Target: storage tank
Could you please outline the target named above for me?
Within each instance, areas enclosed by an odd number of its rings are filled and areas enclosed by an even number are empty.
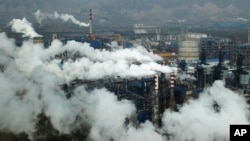
[[[183,41],[180,41],[179,44],[179,59],[183,60],[181,59],[183,59],[187,61],[188,62],[196,60],[200,59],[199,58],[199,41],[193,40],[187,40]]]
[[[248,85],[249,83],[249,73],[245,71],[244,71],[240,73],[240,84],[243,85]]]

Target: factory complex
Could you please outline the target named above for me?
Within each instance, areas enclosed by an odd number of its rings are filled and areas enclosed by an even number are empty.
[[[127,32],[112,31],[96,32],[92,15],[93,10],[89,9],[89,24],[83,25],[89,28],[88,32],[56,32],[22,38],[22,42],[15,42],[9,39],[7,43],[0,45],[0,53],[6,55],[0,63],[0,74],[1,78],[13,78],[20,81],[13,82],[10,89],[19,89],[13,95],[19,103],[33,103],[27,107],[39,107],[40,111],[32,110],[30,115],[36,117],[30,121],[40,120],[35,127],[39,129],[35,132],[34,140],[42,140],[51,129],[51,136],[58,136],[71,133],[71,127],[75,133],[65,138],[79,140],[78,135],[82,138],[89,138],[88,134],[92,135],[93,127],[102,127],[99,133],[109,134],[107,127],[99,123],[105,123],[97,115],[102,112],[111,113],[106,117],[111,117],[115,122],[122,121],[121,127],[126,133],[132,129],[143,129],[142,125],[152,124],[152,131],[168,140],[179,138],[169,130],[165,130],[167,115],[184,112],[183,108],[201,97],[213,95],[209,88],[219,85],[224,85],[226,89],[244,99],[246,104],[250,105],[250,30],[246,29],[248,33],[248,42],[241,42],[231,37],[212,36],[207,33],[192,32],[185,28],[181,32],[173,33],[167,27],[149,26],[142,24],[134,24]],[[211,98],[213,114],[224,110],[223,104],[220,100]],[[20,82],[25,78],[29,85],[23,88],[13,85]],[[109,103],[105,103],[103,108],[99,109],[99,104],[108,99],[113,93],[115,97]],[[29,98],[33,88],[40,91],[36,98]],[[117,102],[121,109],[110,106],[113,101]],[[112,134],[106,138],[111,141],[116,140],[116,136]],[[0,38],[7,40],[7,35],[1,33]],[[29,135],[31,128],[23,132]],[[7,45],[17,48],[6,49]],[[10,73],[14,70],[17,76]],[[112,107],[117,115],[113,115]],[[105,95],[97,95],[98,92]],[[96,110],[96,114],[91,113]],[[103,138],[94,138],[93,140]]]
[[[225,82],[225,86],[245,97],[249,104],[250,101],[250,87],[249,83],[250,61],[250,40],[246,43],[240,43],[229,37],[213,37],[203,33],[195,33],[185,30],[178,34],[172,35],[166,27],[146,26],[142,24],[135,24],[130,34],[113,32],[95,33],[92,23],[92,12],[90,9],[90,20],[89,33],[84,35],[77,33],[53,33],[47,41],[43,41],[43,37],[33,37],[33,43],[43,43],[49,47],[54,40],[59,40],[64,43],[74,40],[78,42],[87,43],[96,50],[114,52],[120,49],[129,49],[141,46],[153,54],[160,56],[162,59],[156,62],[160,65],[174,68],[166,73],[159,71],[155,74],[142,76],[139,78],[134,78],[118,76],[111,76],[99,79],[93,80],[76,79],[66,84],[60,86],[65,92],[68,98],[70,98],[74,89],[83,85],[90,90],[103,87],[116,94],[119,99],[127,99],[133,101],[137,110],[136,115],[127,120],[136,125],[149,119],[156,127],[160,127],[162,115],[167,108],[177,112],[179,107],[186,103],[190,99],[197,99],[203,90],[211,86],[217,80],[221,80]],[[63,66],[66,61],[71,60],[75,61],[82,57],[79,53],[65,50],[64,52],[55,56],[57,59],[61,59],[60,66]],[[133,61],[134,64],[140,64],[140,62]]]

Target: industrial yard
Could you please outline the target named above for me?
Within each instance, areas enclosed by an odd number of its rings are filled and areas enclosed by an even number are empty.
[[[215,28],[210,26],[204,27],[169,25],[162,26],[137,23],[130,26],[119,26],[109,27],[95,26],[95,16],[92,9],[88,9],[88,23],[78,21],[74,16],[55,12],[51,14],[37,10],[34,15],[38,23],[45,19],[61,20],[65,23],[69,21],[78,26],[81,31],[45,31],[41,27],[34,27],[26,18],[20,19],[12,19],[7,26],[0,29],[0,90],[0,140],[13,141],[78,141],[82,140],[97,141],[101,140],[106,141],[150,140],[163,141],[195,141],[203,139],[206,141],[213,140],[219,141],[224,140],[229,140],[229,124],[250,124],[250,31],[248,27],[238,28],[219,28],[220,24]]]

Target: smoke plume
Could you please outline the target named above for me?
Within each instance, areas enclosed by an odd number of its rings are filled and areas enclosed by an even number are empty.
[[[71,41],[64,45],[58,40],[55,40],[52,44],[48,49],[44,49],[41,44],[34,44],[28,41],[24,42],[22,48],[16,52],[17,60],[16,58],[17,64],[21,70],[29,75],[35,67],[42,65],[46,70],[60,77],[64,78],[67,82],[71,81],[75,79],[92,80],[101,79],[107,77],[135,78],[139,78],[147,76],[151,76],[158,72],[168,73],[172,71],[172,68],[158,64],[153,61],[162,59],[140,47],[132,49],[124,49],[113,52],[102,50],[104,51],[97,50],[91,47],[86,43],[82,43]],[[51,60],[56,54],[60,54],[66,51],[69,52],[69,56],[72,56],[72,58],[66,60],[61,64],[62,60],[55,58]],[[74,62],[72,59],[74,54],[70,55],[70,53],[78,52],[82,57],[78,58]],[[139,62],[139,64],[135,64],[132,62]],[[28,57],[27,54],[31,54]]]
[[[12,31],[19,33],[23,33],[24,34],[23,37],[31,37],[29,38],[37,37],[41,37],[41,35],[39,35],[39,34],[35,32],[34,28],[33,28],[31,23],[29,21],[28,22],[26,18],[22,18],[24,19],[13,19],[13,20],[9,22],[9,24],[11,27]]]
[[[90,90],[83,86],[77,87],[70,92],[70,96],[61,88],[64,84],[76,79],[89,80],[94,80],[103,79],[107,77],[135,78],[150,77],[158,72],[169,73],[176,69],[154,63],[161,58],[149,52],[142,47],[137,47],[129,49],[119,49],[111,52],[106,50],[101,51],[93,48],[88,44],[71,41],[65,44],[58,40],[54,40],[51,45],[46,50],[42,44],[35,44],[30,41],[24,41],[21,47],[17,47],[13,39],[9,39],[5,33],[0,33],[0,108],[0,130],[12,132],[16,134],[24,132],[29,135],[29,138],[36,140],[40,136],[35,136],[38,130],[37,124],[41,113],[47,117],[53,128],[60,134],[68,134],[77,129],[87,126],[89,130],[81,130],[81,132],[86,132],[88,140],[97,141],[101,140],[106,141],[114,140],[117,141],[160,141],[167,140],[166,135],[167,133],[172,141],[180,141],[184,140],[193,141],[202,140],[206,141],[215,140],[228,140],[229,124],[249,124],[249,110],[244,98],[224,87],[223,82],[219,81],[215,82],[213,86],[202,93],[199,99],[189,101],[180,108],[178,112],[173,112],[166,110],[162,119],[163,125],[162,129],[156,128],[150,121],[134,126],[133,122],[126,123],[125,121],[131,118],[135,115],[136,109],[132,101],[126,100],[118,100],[117,96],[113,93],[104,88],[95,88]],[[64,53],[67,50],[69,58],[57,58],[56,55]],[[74,53],[78,53],[80,57],[74,57]]]
[[[143,57],[129,55],[117,56],[118,60],[114,61],[114,58],[109,58],[108,55],[116,55],[104,51],[103,54],[96,50],[91,50],[95,54],[103,56],[104,59],[92,57],[93,60],[83,57],[75,61],[69,60],[65,62],[62,70],[58,64],[59,60],[52,57],[57,53],[61,53],[58,49],[66,48],[74,52],[74,48],[70,44],[63,45],[59,41],[55,41],[47,50],[40,44],[34,44],[30,41],[25,41],[21,47],[17,47],[12,39],[8,38],[5,33],[0,33],[0,39],[3,43],[0,45],[1,65],[5,67],[1,68],[0,77],[0,87],[3,91],[0,96],[0,101],[2,109],[0,112],[0,129],[10,131],[14,133],[26,132],[32,138],[36,128],[36,124],[40,113],[44,113],[49,118],[52,125],[55,129],[61,133],[69,133],[83,124],[90,124],[91,128],[89,138],[97,141],[101,138],[112,139],[117,139],[123,136],[130,138],[133,135],[127,135],[130,133],[136,134],[136,129],[130,125],[126,128],[124,126],[125,119],[135,113],[135,108],[132,102],[125,100],[119,101],[115,95],[105,89],[96,89],[92,91],[87,91],[84,87],[80,87],[73,92],[72,98],[67,99],[65,92],[59,87],[68,81],[70,81],[77,77],[84,79],[99,79],[108,76],[119,75],[125,77],[142,77],[142,74],[137,73],[133,74],[133,70],[141,72],[145,71],[147,75],[154,74],[156,70],[165,71],[171,71],[167,68],[152,62],[148,62],[153,55],[147,57],[143,55],[144,50],[140,49],[128,50],[124,50]],[[139,128],[142,134],[153,132],[156,136],[160,137],[159,133],[154,133],[154,128],[150,122]],[[133,60],[142,61],[147,60],[148,63],[144,63],[139,65],[129,63]],[[88,44],[84,44],[87,50],[91,48]],[[80,53],[84,54],[84,51],[79,50]],[[144,129],[149,125],[150,129]],[[119,135],[114,133],[120,131]]]
[[[39,24],[42,24],[42,21],[46,19],[59,19],[63,21],[63,22],[67,22],[70,21],[75,24],[81,27],[85,27],[89,26],[89,23],[85,23],[78,20],[73,16],[69,14],[59,14],[59,13],[55,11],[53,14],[45,13],[44,13],[39,10],[37,11],[36,11],[34,15],[35,15],[35,17]]]
[[[224,87],[224,83],[221,81],[216,81],[211,88],[209,88],[202,93],[199,99],[195,100],[192,100],[180,108],[179,112],[172,112],[168,110],[164,113],[163,120],[164,126],[164,130],[168,132],[171,136],[172,140],[177,141],[185,140],[190,141],[200,141],[198,140],[209,141],[213,140],[220,141],[225,141],[229,140],[229,128],[230,124],[249,124],[249,108],[246,103],[245,99],[232,91]]]

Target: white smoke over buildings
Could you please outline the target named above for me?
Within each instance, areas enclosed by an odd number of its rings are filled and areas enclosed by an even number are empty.
[[[156,129],[149,120],[135,128],[132,124],[125,125],[126,119],[134,115],[136,110],[134,104],[128,100],[120,100],[112,93],[105,89],[86,90],[84,86],[76,88],[72,93],[71,98],[68,98],[60,86],[77,78],[85,80],[93,80],[111,77],[119,76],[123,78],[139,78],[147,76],[152,76],[158,72],[168,73],[176,69],[154,63],[158,60],[161,60],[161,58],[146,51],[144,48],[140,47],[129,49],[120,49],[112,52],[96,50],[86,43],[80,43],[71,41],[64,45],[58,40],[53,41],[51,46],[46,50],[41,44],[34,44],[30,41],[25,41],[21,47],[16,46],[13,39],[9,39],[5,33],[0,33],[0,66],[4,66],[4,69],[0,69],[0,130],[9,131],[15,133],[26,132],[31,139],[36,131],[36,124],[41,113],[48,117],[54,129],[61,133],[69,133],[75,129],[87,124],[90,127],[88,137],[90,140],[97,141],[101,140],[106,141],[114,140],[117,141],[160,141],[167,140],[163,133],[170,134],[171,141],[180,141],[185,140],[192,141],[228,140],[229,128],[229,124],[249,124],[249,110],[244,98],[224,87],[223,82],[217,81],[213,86],[202,93],[199,99],[190,101],[180,108],[179,112],[175,112],[165,111],[162,121],[164,125],[162,129]],[[82,56],[74,61],[70,59],[66,60],[60,68],[60,60],[55,58],[55,55],[62,53],[66,50],[70,52],[78,52]],[[132,62],[140,62],[136,64]]]
[[[39,34],[35,32],[34,28],[33,28],[31,23],[29,21],[28,22],[26,18],[22,18],[24,19],[13,19],[13,20],[9,22],[9,24],[11,27],[12,31],[19,33],[23,33],[24,35],[22,36],[27,37],[31,37],[29,38],[37,37],[41,37],[41,35],[39,35]]]
[[[59,19],[63,21],[63,22],[67,22],[70,21],[75,24],[81,27],[85,27],[89,26],[89,23],[85,23],[78,20],[73,16],[69,14],[59,14],[59,13],[55,11],[53,14],[45,13],[44,13],[39,10],[37,11],[36,11],[34,15],[35,15],[35,17],[39,24],[42,24],[42,21],[46,19]]]
[[[4,33],[0,33],[0,40],[4,43],[0,45],[0,51],[1,57],[7,59],[1,60],[1,64],[5,66],[4,72],[0,72],[0,88],[2,92],[0,95],[0,104],[1,108],[0,113],[0,129],[17,133],[26,132],[32,140],[33,134],[36,130],[36,126],[38,115],[43,112],[50,120],[53,127],[61,133],[69,133],[76,128],[83,124],[91,124],[89,138],[93,140],[108,140],[112,139],[117,140],[130,140],[132,139],[143,140],[152,138],[161,139],[161,135],[155,132],[153,125],[148,122],[137,129],[131,125],[125,126],[125,120],[135,113],[135,106],[129,100],[123,100],[119,101],[115,95],[105,89],[96,89],[92,91],[88,91],[83,87],[77,88],[73,93],[72,98],[68,99],[59,86],[65,83],[64,79],[62,77],[58,77],[55,73],[48,71],[45,64],[50,62],[43,58],[38,62],[39,58],[44,50],[37,46],[31,43],[24,43],[22,47],[18,48],[14,45],[13,40],[9,40]],[[24,69],[28,64],[32,65],[28,70]],[[33,55],[27,57],[28,49]],[[33,59],[34,63],[31,63]]]
[[[172,140],[177,141],[187,140],[188,141],[200,141],[198,140],[209,141],[213,140],[220,141],[225,141],[229,140],[229,124],[249,124],[249,110],[245,98],[236,94],[232,91],[224,87],[224,83],[221,81],[216,81],[211,88],[209,88],[202,93],[199,99],[190,101],[181,108],[180,108],[179,112],[172,112],[167,110],[164,114],[163,121],[164,125],[164,129],[171,135]]]
[[[91,47],[86,43],[82,43],[71,41],[64,45],[56,39],[48,49],[44,49],[41,44],[34,44],[28,41],[24,42],[21,48],[17,51],[15,53],[17,65],[24,72],[28,75],[32,72],[34,68],[41,65],[48,71],[53,73],[58,76],[64,78],[68,82],[73,80],[77,78],[79,79],[92,80],[101,79],[105,77],[112,77],[133,78],[139,78],[147,76],[152,76],[157,72],[161,72],[168,73],[172,71],[172,68],[165,66],[160,65],[152,61],[161,59],[160,57],[148,52],[141,47],[130,49],[124,49],[118,50],[114,52],[97,50]],[[72,52],[79,52],[83,57],[76,60],[77,61],[68,60],[63,63],[62,67],[59,67],[61,60],[57,59],[51,60],[55,55],[62,53],[66,50]],[[136,62],[134,61],[142,63],[138,65],[132,63]]]
[[[97,61],[107,61],[112,60],[114,61],[124,59],[130,62],[130,61],[135,62],[135,61],[140,62],[154,61],[161,60],[162,58],[158,56],[153,54],[152,52],[148,52],[145,48],[141,47],[131,48],[122,49],[110,52],[110,51],[103,50],[101,51],[97,49],[92,48],[89,44],[85,43],[81,43],[74,41],[69,41],[66,45],[62,45],[62,44],[60,41],[56,40],[54,42],[53,40],[51,47],[50,54],[54,54],[60,52],[62,52],[66,50],[71,51],[79,51],[79,53],[92,60]],[[63,48],[61,48],[57,46],[61,46]]]

